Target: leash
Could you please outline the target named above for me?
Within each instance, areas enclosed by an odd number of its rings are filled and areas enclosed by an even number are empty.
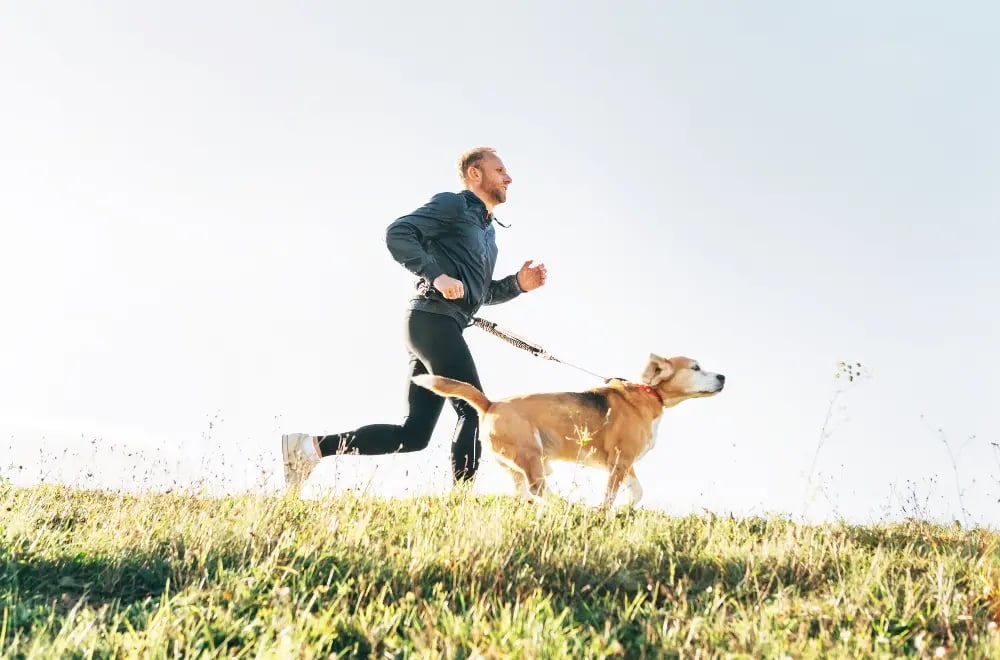
[[[571,367],[607,382],[611,380],[584,368],[559,359],[550,354],[547,350],[507,330],[500,327],[495,323],[478,317],[473,317],[473,325],[505,341],[542,359],[558,362],[567,366]]]
[[[607,383],[613,380],[618,380],[628,384],[627,379],[619,378],[606,378],[596,373],[574,364],[563,361],[553,356],[546,350],[540,346],[522,338],[511,332],[498,326],[493,322],[473,316],[473,325],[505,341],[542,359],[558,362],[581,371],[602,380]],[[646,384],[636,384],[639,389],[657,398],[663,407],[664,403],[663,397],[656,388]]]

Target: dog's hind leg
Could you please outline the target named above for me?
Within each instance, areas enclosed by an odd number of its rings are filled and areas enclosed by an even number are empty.
[[[511,475],[517,494],[524,499],[535,499],[541,497],[545,490],[544,475],[532,467],[532,461],[520,459],[516,461],[506,460],[503,462]]]
[[[527,482],[530,493],[536,497],[542,497],[545,492],[545,471],[540,453],[530,452],[525,452],[515,460],[518,467],[522,470]]]
[[[498,461],[508,472],[511,476],[516,494],[521,497],[527,499],[531,499],[531,494],[528,487],[528,480],[521,467],[508,457],[501,453],[497,453],[496,457]]]
[[[514,475],[515,485],[519,490],[526,489],[531,496],[540,497],[545,493],[545,467],[543,463],[543,446],[540,434],[527,419],[515,416],[496,419],[491,429],[490,440],[494,452]]]
[[[512,477],[514,481],[516,493],[523,499],[531,499],[531,493],[528,486],[528,480],[524,473],[518,467],[513,467],[510,471]]]

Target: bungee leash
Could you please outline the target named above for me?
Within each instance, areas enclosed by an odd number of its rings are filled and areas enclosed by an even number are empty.
[[[522,350],[526,351],[539,358],[557,362],[576,369],[607,382],[612,379],[606,378],[594,372],[568,362],[558,359],[542,347],[523,338],[499,326],[495,323],[478,317],[474,317],[472,324]]]

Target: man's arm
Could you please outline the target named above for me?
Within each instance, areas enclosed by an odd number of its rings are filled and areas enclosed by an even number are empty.
[[[484,304],[498,304],[513,299],[521,294],[538,288],[544,284],[547,278],[547,271],[544,264],[533,265],[533,260],[527,260],[522,266],[517,273],[497,281],[491,281]]]
[[[423,247],[423,242],[437,237],[447,231],[450,224],[457,216],[462,202],[460,196],[454,193],[438,193],[419,209],[392,222],[386,229],[386,245],[392,257],[414,275],[425,278],[432,283],[445,272],[435,259]]]
[[[494,280],[490,282],[484,303],[486,305],[494,305],[509,301],[523,293],[517,281],[517,273],[498,280]]]

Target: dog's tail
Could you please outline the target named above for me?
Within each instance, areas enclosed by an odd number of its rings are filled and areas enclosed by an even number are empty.
[[[465,382],[435,375],[423,374],[412,377],[413,382],[442,396],[455,397],[465,400],[479,411],[480,416],[484,415],[489,409],[492,403],[479,389]]]

